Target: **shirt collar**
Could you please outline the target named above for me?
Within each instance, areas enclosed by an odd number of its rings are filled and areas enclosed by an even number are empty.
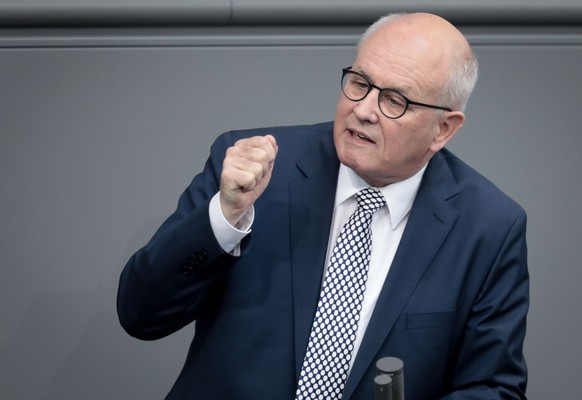
[[[394,183],[377,189],[381,191],[385,198],[390,216],[392,229],[395,229],[402,221],[410,211],[415,198],[427,165],[425,165],[421,170],[411,177],[405,180]],[[341,163],[340,166],[335,203],[334,208],[353,197],[358,192],[363,189],[370,186],[351,169]]]

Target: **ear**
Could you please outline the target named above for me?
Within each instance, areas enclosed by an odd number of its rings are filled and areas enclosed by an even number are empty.
[[[439,124],[439,130],[437,134],[433,139],[431,146],[431,150],[435,153],[444,147],[455,135],[459,131],[463,125],[465,120],[465,116],[463,112],[459,111],[453,111],[451,112],[445,112]]]

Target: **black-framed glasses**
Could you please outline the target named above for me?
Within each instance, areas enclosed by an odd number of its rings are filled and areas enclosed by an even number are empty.
[[[364,75],[352,70],[348,67],[343,69],[341,84],[342,90],[344,94],[349,100],[357,102],[363,100],[371,91],[374,88],[379,91],[378,100],[378,106],[383,115],[391,119],[396,119],[404,115],[410,105],[418,106],[449,111],[453,110],[448,107],[438,106],[412,101],[394,89],[381,88],[371,83]]]

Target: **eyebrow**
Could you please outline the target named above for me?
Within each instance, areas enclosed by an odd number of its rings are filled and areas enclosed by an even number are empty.
[[[391,86],[393,87],[385,87],[381,89],[388,89],[394,91],[403,95],[407,95],[410,93],[411,87],[407,86],[401,87]],[[374,83],[372,78],[364,71],[361,69],[355,69],[354,71],[359,73],[375,85],[380,86]]]

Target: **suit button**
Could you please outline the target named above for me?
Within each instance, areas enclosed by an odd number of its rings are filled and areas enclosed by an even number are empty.
[[[182,273],[185,275],[190,275],[193,271],[194,267],[189,264],[185,264],[187,265],[184,265],[180,268]]]
[[[204,263],[207,259],[208,258],[207,253],[203,250],[199,250],[201,251],[196,252],[191,259],[190,258],[189,264],[195,267],[200,265]]]
[[[195,269],[201,265],[206,261],[208,257],[206,251],[200,250],[191,257],[186,264],[181,267],[181,272],[185,275],[189,275],[193,273]]]

